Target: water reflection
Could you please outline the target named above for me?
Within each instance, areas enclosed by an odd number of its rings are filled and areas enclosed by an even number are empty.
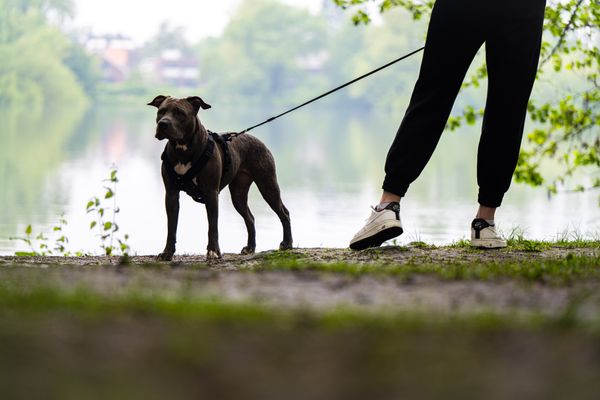
[[[24,113],[14,111],[0,117],[3,144],[0,148],[0,254],[11,254],[18,245],[6,239],[20,232],[31,222],[35,231],[48,230],[63,211],[70,222],[67,232],[72,250],[98,251],[96,238],[88,232],[89,219],[84,209],[89,197],[102,193],[102,182],[113,163],[119,166],[118,201],[122,210],[120,226],[131,235],[130,245],[139,254],[155,254],[163,247],[166,228],[159,157],[164,145],[153,138],[153,109],[142,105],[132,108],[96,108],[84,114],[84,110],[58,110],[49,115],[31,119]],[[349,109],[333,109],[325,107],[308,108],[254,131],[275,154],[283,199],[291,213],[295,245],[305,247],[319,246],[344,247],[369,213],[368,206],[378,198],[384,159],[402,114],[386,115]],[[475,208],[476,190],[475,163],[478,135],[477,128],[468,128],[463,131],[445,134],[432,160],[403,203],[402,215],[406,231],[399,243],[419,240],[441,244],[466,237]],[[526,229],[531,238],[551,238],[566,229],[592,234],[600,229],[600,213],[593,194],[561,195],[548,200],[544,192],[515,184],[498,216],[504,232],[516,226]],[[203,253],[206,246],[207,223],[204,208],[183,197],[180,218],[178,253]],[[278,111],[216,106],[201,116],[206,126],[215,131],[240,130]],[[276,248],[282,236],[280,223],[254,188],[250,195],[250,206],[257,219],[257,250]],[[227,252],[238,252],[245,242],[245,228],[242,220],[230,204],[229,194],[226,189],[221,196],[221,249]]]

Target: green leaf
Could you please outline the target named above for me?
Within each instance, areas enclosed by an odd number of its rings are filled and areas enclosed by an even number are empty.
[[[111,222],[108,222],[104,223],[104,230],[107,231],[111,229],[113,225],[113,223]]]
[[[95,204],[95,202],[91,200],[87,203],[86,207],[86,211],[87,210],[89,211]]]
[[[105,195],[105,199],[110,199],[110,198],[114,197],[114,192],[110,189],[108,189]]]
[[[32,233],[32,226],[30,225],[28,225],[25,231],[26,235],[30,236]]]
[[[15,252],[15,256],[18,257],[33,257],[38,255],[38,253],[34,252]]]

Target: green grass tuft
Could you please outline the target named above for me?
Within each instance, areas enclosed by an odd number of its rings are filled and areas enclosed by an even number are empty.
[[[481,263],[477,262],[454,262],[442,264],[436,263],[423,264],[415,263],[400,264],[387,262],[377,263],[348,263],[344,262],[322,263],[304,261],[298,258],[285,260],[275,260],[250,267],[245,270],[260,271],[277,271],[339,273],[346,274],[353,276],[372,275],[393,276],[406,279],[417,274],[430,275],[446,280],[490,280],[506,278],[515,279],[531,282],[541,282],[559,285],[568,284],[577,280],[592,279],[600,279],[600,256],[577,256],[570,253],[566,258],[549,260],[544,259],[524,261],[492,262]]]

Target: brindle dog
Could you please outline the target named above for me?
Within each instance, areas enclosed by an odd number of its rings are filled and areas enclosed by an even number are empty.
[[[162,176],[166,192],[165,202],[168,222],[168,234],[165,248],[157,259],[167,261],[171,260],[176,250],[176,233],[178,221],[180,191],[184,191],[197,201],[206,204],[209,228],[208,233],[207,259],[222,258],[218,240],[218,195],[223,188],[228,185],[234,207],[242,216],[246,225],[248,234],[247,245],[242,249],[241,254],[253,254],[256,246],[254,218],[247,205],[249,187],[254,182],[265,200],[278,216],[283,226],[283,240],[280,245],[280,249],[292,249],[292,237],[289,213],[281,199],[274,159],[267,147],[257,138],[248,134],[223,138],[205,129],[197,115],[201,107],[205,110],[212,107],[196,96],[179,99],[160,95],[148,104],[158,108],[156,134],[158,140],[168,139],[163,155]]]

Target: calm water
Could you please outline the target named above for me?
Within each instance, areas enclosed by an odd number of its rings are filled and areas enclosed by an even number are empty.
[[[62,212],[69,222],[66,233],[71,251],[99,252],[98,240],[88,229],[91,217],[85,214],[85,206],[90,196],[102,194],[102,182],[113,164],[118,166],[120,182],[117,191],[117,200],[121,210],[119,221],[122,231],[129,233],[133,253],[155,254],[162,250],[166,233],[166,218],[163,206],[163,189],[160,177],[160,155],[164,145],[153,138],[153,109],[140,104],[139,108],[122,109],[96,108],[84,114],[69,110],[56,110],[48,115],[35,117],[14,112],[0,119],[2,146],[0,152],[0,254],[11,254],[24,246],[8,238],[21,233],[31,223],[35,232],[50,232]],[[384,159],[402,114],[392,115],[366,114],[350,110],[328,110],[313,106],[253,132],[274,152],[284,201],[291,213],[295,245],[302,247],[344,247],[369,214],[369,206],[378,199]],[[446,133],[429,165],[402,203],[402,216],[406,233],[397,241],[401,244],[417,240],[443,245],[467,237],[476,206],[475,158],[478,136],[477,128],[468,128],[460,132]],[[551,239],[568,229],[591,237],[600,231],[600,214],[596,194],[564,194],[548,199],[544,190],[514,184],[497,216],[500,229],[507,234],[515,227],[523,228],[529,238]],[[183,195],[178,236],[178,253],[204,254],[207,242],[207,226],[205,208]],[[215,131],[239,130],[281,110],[221,109],[217,106],[201,115],[206,126]],[[276,249],[282,235],[279,221],[253,187],[249,205],[257,219],[257,250]],[[239,252],[246,240],[245,225],[231,205],[229,193],[226,189],[221,196],[220,237],[221,249],[226,252]]]

